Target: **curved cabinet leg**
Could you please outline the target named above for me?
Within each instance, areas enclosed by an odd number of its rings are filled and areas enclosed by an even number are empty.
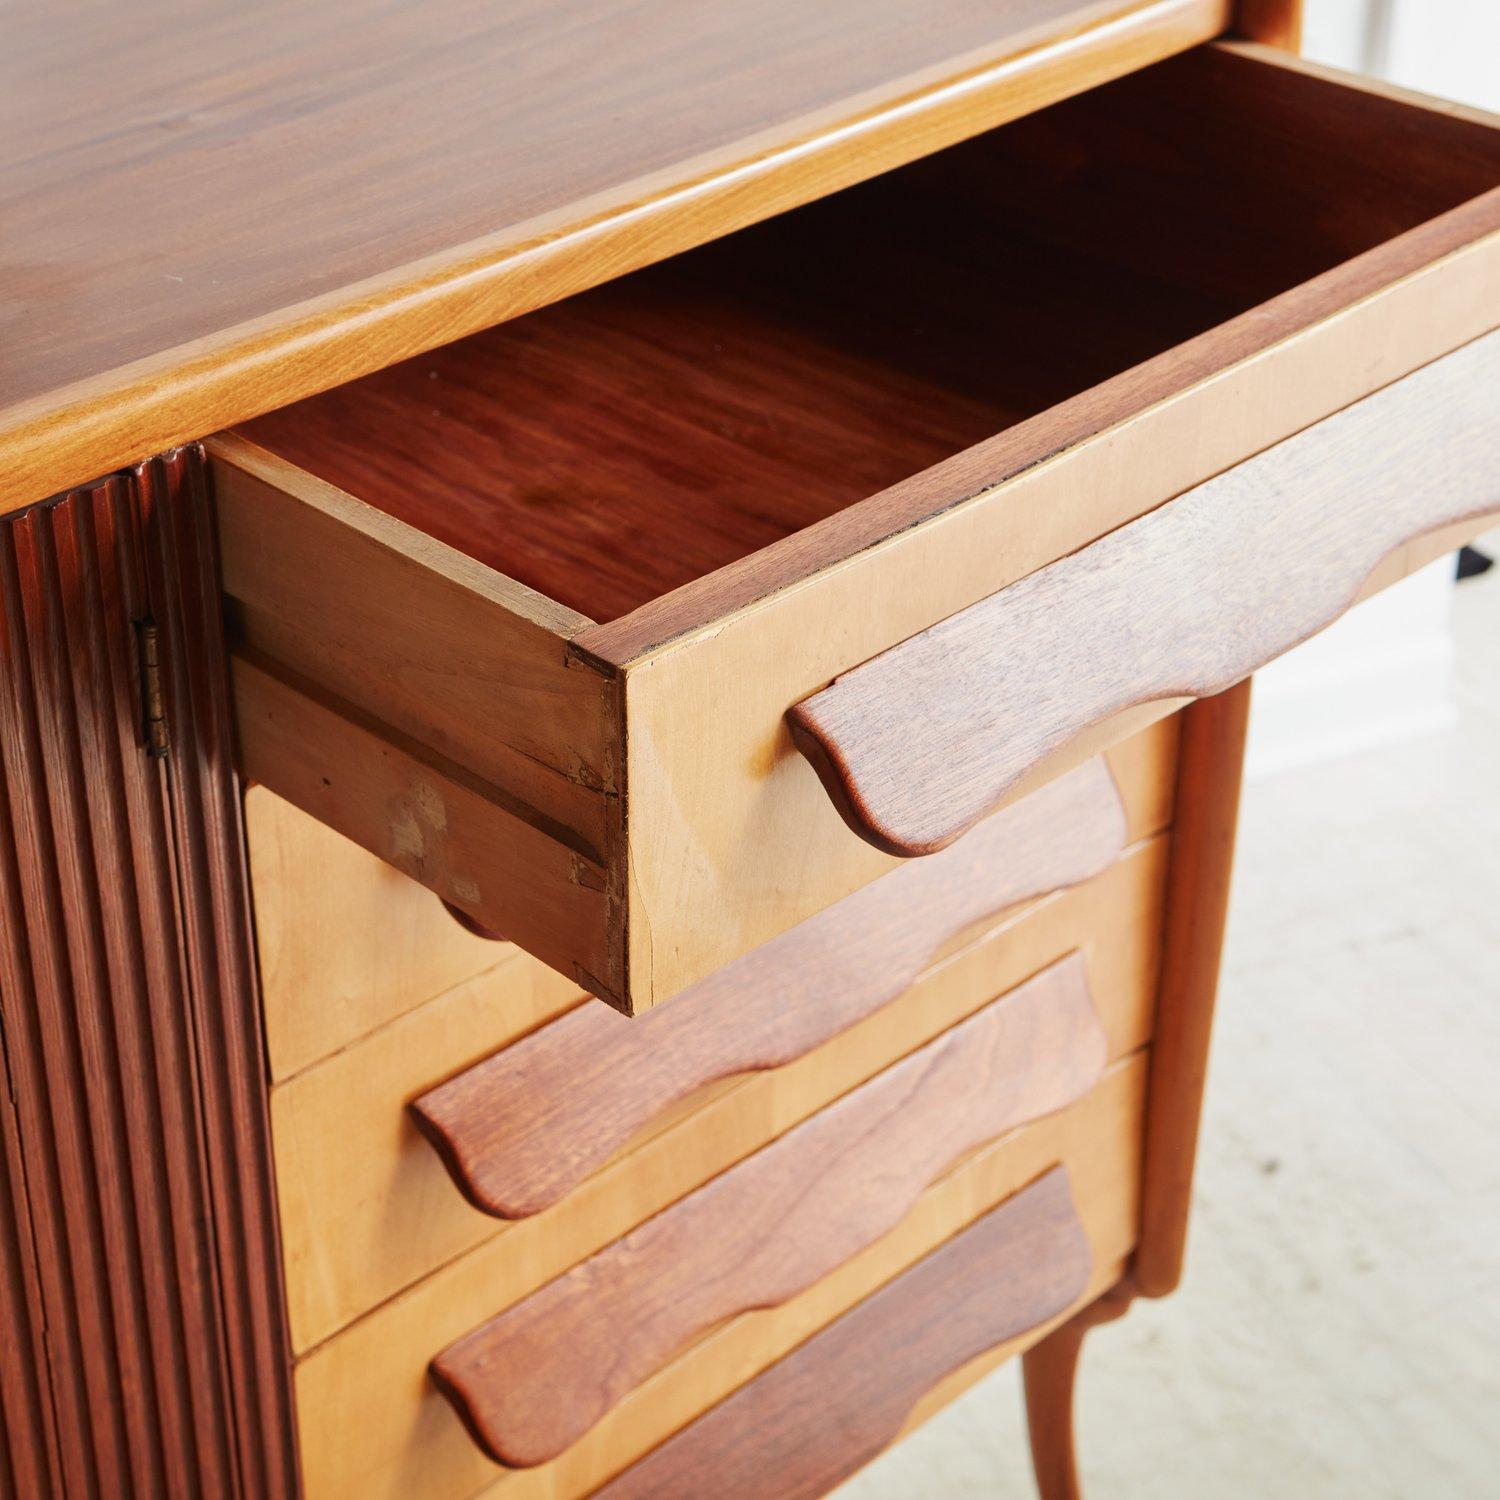
[[[1126,1310],[1134,1294],[1122,1286],[1102,1296],[1023,1355],[1023,1372],[1026,1410],[1033,1466],[1040,1500],[1081,1500],[1076,1461],[1074,1434],[1074,1392],[1078,1363],[1084,1338],[1092,1327],[1118,1319]]]

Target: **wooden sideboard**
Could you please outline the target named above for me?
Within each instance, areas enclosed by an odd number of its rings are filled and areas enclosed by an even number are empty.
[[[99,8],[87,21],[28,0],[7,12],[0,406],[0,1057],[0,1497],[496,1497],[822,1495],[1005,1359],[1023,1358],[1035,1474],[1045,1500],[1076,1496],[1071,1397],[1083,1333],[1180,1281],[1253,671],[1500,515],[1500,120],[1298,61],[1298,6],[1270,0],[970,0],[607,6],[596,0]]]

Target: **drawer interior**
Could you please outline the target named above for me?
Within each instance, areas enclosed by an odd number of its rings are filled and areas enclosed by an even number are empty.
[[[595,621],[610,621],[853,504],[1477,196],[1500,182],[1500,133],[1460,113],[1425,108],[1220,46],[1175,58],[815,204],[244,425],[243,433],[285,459]]]

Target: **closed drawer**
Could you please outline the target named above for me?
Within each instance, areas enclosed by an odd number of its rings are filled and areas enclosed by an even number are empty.
[[[1091,1248],[1090,1296],[1117,1281],[1136,1238],[1146,1059],[1139,1052],[1109,1068],[1100,1084],[1076,1104],[979,1150],[924,1192],[888,1233],[801,1292],[772,1307],[743,1313],[714,1329],[631,1392],[556,1459],[527,1469],[502,1470],[483,1454],[427,1374],[431,1355],[476,1326],[495,1303],[497,1284],[493,1259],[466,1256],[299,1360],[295,1378],[304,1478],[310,1500],[358,1494],[366,1500],[460,1500],[498,1479],[495,1492],[516,1497],[584,1496],[990,1208],[1060,1162],[1068,1168],[1075,1202]]]
[[[512,945],[479,938],[458,925],[430,891],[260,785],[245,793],[244,814],[268,1058],[272,1083],[289,1078],[426,1002],[490,970],[534,971],[538,966]],[[560,979],[549,991],[556,996],[580,995],[577,985]]]
[[[234,687],[248,773],[624,1010],[645,1010],[870,881],[900,852],[934,847],[1002,801],[1171,703],[1240,677],[1424,555],[1407,544],[1491,510],[1500,345],[1479,339],[1500,321],[1500,136],[1486,118],[1405,98],[1243,45],[1216,45],[1187,54],[795,213],[257,421],[212,445],[226,583],[239,644]],[[1080,637],[1063,670],[1035,649],[1013,714],[986,674],[989,616],[977,617],[930,695],[903,700],[914,674],[864,676],[857,714],[801,713],[802,757],[786,716],[832,682],[1170,501],[1187,517],[1109,551],[1112,622],[1098,675]],[[917,760],[931,791],[910,818],[878,805]],[[1223,610],[1157,611],[1177,591],[1222,598]],[[892,771],[889,729],[928,716]],[[1040,584],[1002,626],[1007,641],[1038,613]]]
[[[1154,1005],[1176,727],[1169,722],[1116,749],[1109,762],[1084,767],[1016,805],[941,857],[897,870],[898,921],[879,881],[818,918],[816,942],[794,933],[738,980],[730,973],[699,1006],[689,996],[628,1022],[600,1004],[579,1005],[570,981],[523,956],[472,979],[272,1089],[271,1110],[293,1345],[304,1351],[465,1251],[491,1260],[491,1300],[476,1310],[474,1323],[596,1250],[1016,984],[1079,949],[1114,1057],[1144,1041]],[[447,1159],[466,1184],[461,1193],[406,1106],[435,1096],[426,1128],[448,1131]],[[753,1028],[736,1023],[748,996],[764,1006]],[[508,1224],[493,1216],[496,1206],[530,1214]],[[898,938],[906,967],[889,957]]]
[[[1093,1256],[1073,1199],[1067,1170],[1059,1166],[966,1229],[598,1491],[610,1499],[691,1500],[708,1493],[747,1500],[816,1500],[875,1456],[899,1433],[907,1415],[928,1390],[971,1361],[1007,1343],[1017,1344],[1081,1300],[1093,1276]]]
[[[1107,1040],[1095,1009],[1081,955],[1075,953],[1008,993],[519,1303],[482,1324],[436,1355],[432,1373],[484,1450],[499,1463],[528,1467],[558,1456],[646,1379],[708,1330],[745,1310],[779,1305],[841,1265],[894,1226],[923,1191],[966,1155],[1021,1125],[1066,1107],[1098,1083],[1107,1061]]]
[[[1133,819],[1107,762],[1092,759],[993,817],[939,858],[907,864],[820,912],[630,1025],[598,1007],[584,1007],[419,1097],[412,1111],[472,1204],[499,1217],[521,1218],[551,1205],[642,1128],[679,1101],[720,1078],[790,1063],[896,999],[965,930],[1020,902],[1080,883],[1107,868],[1132,839],[1158,832],[1163,790],[1169,785],[1175,736],[1150,734],[1119,760],[1127,776]]]

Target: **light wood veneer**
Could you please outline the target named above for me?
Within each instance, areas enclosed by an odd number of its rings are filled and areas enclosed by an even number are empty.
[[[461,928],[428,890],[263,787],[251,787],[244,797],[245,825],[271,1082],[287,1079],[423,1003],[490,969],[537,966],[511,944],[481,940]]]
[[[293,1343],[303,1353],[460,1256],[487,1266],[467,1324],[451,1329],[449,1341],[594,1252],[1022,981],[1078,948],[1086,953],[1090,986],[1115,1059],[1149,1038],[1157,979],[1168,840],[1158,834],[1094,880],[1007,913],[938,959],[907,993],[792,1063],[701,1088],[639,1129],[556,1205],[525,1219],[505,1223],[468,1205],[402,1105],[451,1073],[527,1031],[572,1001],[567,981],[529,962],[486,972],[273,1089],[271,1106]]]

